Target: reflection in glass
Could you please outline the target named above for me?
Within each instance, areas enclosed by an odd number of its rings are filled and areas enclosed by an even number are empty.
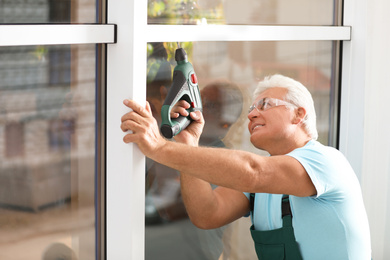
[[[236,24],[245,25],[326,25],[340,25],[340,20],[338,17],[340,1],[326,0],[292,0],[288,1],[278,0],[243,0],[241,1],[231,0],[148,0],[148,24],[228,24],[232,25]]]
[[[95,259],[95,206],[94,202],[95,182],[95,45],[84,45],[82,46],[51,46],[1,47],[0,54],[0,209],[0,259],[58,259],[63,255],[72,255],[79,259]]]
[[[0,0],[0,24],[15,23],[13,24],[31,23],[35,24],[48,23],[96,23],[96,1],[90,0],[31,0],[27,1],[13,0]]]
[[[335,43],[330,41],[291,41],[287,42],[203,42],[181,43],[196,71],[203,104],[203,113],[206,123],[200,141],[201,145],[245,150],[265,155],[265,153],[254,148],[250,142],[247,127],[247,111],[252,102],[252,94],[258,82],[266,76],[278,73],[291,77],[303,83],[312,94],[315,102],[319,135],[319,141],[325,144],[336,145],[328,138],[334,134],[330,122],[336,123],[335,115],[331,112],[337,108],[334,95],[336,87],[335,83],[334,53]],[[146,172],[146,259],[255,259],[256,257],[249,231],[250,223],[249,218],[243,218],[223,228],[212,230],[201,230],[194,227],[187,217],[180,193],[179,172],[147,159]],[[171,84],[173,67],[177,64],[172,57],[177,43],[149,43],[148,48],[148,59],[147,98],[152,107],[153,114],[159,123],[161,122],[160,109]]]

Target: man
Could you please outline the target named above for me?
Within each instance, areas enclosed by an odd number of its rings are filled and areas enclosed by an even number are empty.
[[[223,226],[249,213],[252,203],[254,208],[251,212],[253,223],[251,230],[259,259],[311,259],[369,260],[371,255],[369,228],[359,183],[351,167],[342,154],[333,148],[324,146],[316,141],[315,112],[312,97],[306,88],[295,80],[279,75],[275,75],[260,82],[254,96],[255,100],[248,113],[250,140],[255,147],[267,151],[271,156],[265,157],[243,151],[215,148],[197,147],[204,123],[203,117],[199,111],[190,113],[195,121],[175,138],[177,142],[170,142],[161,137],[158,127],[151,114],[149,104],[144,108],[133,101],[125,100],[124,103],[134,111],[123,115],[121,129],[125,131],[132,130],[133,134],[125,134],[124,143],[136,143],[143,153],[154,160],[173,168],[181,172],[182,195],[189,215],[193,223],[200,228],[207,229]],[[220,186],[213,191],[208,183]],[[181,114],[186,115],[186,111],[182,107]]]

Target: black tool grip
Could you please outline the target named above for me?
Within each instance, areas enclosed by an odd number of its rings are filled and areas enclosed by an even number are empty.
[[[169,126],[171,125],[164,124],[163,125],[162,124],[160,128],[162,135],[166,138],[171,139],[174,135],[174,131],[173,127]]]

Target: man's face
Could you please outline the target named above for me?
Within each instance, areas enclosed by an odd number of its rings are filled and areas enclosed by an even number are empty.
[[[248,129],[251,135],[250,139],[253,145],[258,148],[270,152],[275,148],[283,144],[283,142],[292,136],[294,130],[292,122],[294,115],[293,110],[289,109],[284,105],[280,105],[276,106],[273,106],[267,110],[253,109],[248,115],[249,120]],[[260,94],[256,99],[254,103],[255,104],[260,100],[267,98],[274,98],[284,100],[287,90],[283,88],[276,87],[274,88],[268,89]]]

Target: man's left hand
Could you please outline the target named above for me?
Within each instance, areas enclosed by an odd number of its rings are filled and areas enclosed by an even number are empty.
[[[147,101],[145,108],[140,105],[136,102],[132,100],[124,100],[124,104],[132,110],[121,117],[121,128],[123,132],[131,131],[131,133],[127,133],[122,140],[126,143],[136,143],[144,155],[153,158],[153,156],[159,149],[165,145],[167,141],[161,136],[157,122],[152,114],[151,107]]]

